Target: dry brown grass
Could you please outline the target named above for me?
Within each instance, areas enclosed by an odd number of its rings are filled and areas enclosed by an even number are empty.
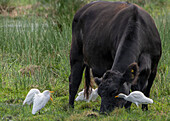
[[[37,70],[39,73],[40,69],[40,66],[34,65],[30,65],[24,68],[22,68],[17,72],[19,72],[23,75],[28,75],[26,76],[34,75]]]

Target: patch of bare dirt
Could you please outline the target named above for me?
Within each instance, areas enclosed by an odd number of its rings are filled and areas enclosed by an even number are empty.
[[[28,75],[26,76],[34,75],[37,70],[39,73],[40,69],[40,66],[34,65],[30,65],[24,68],[22,68],[17,72],[19,72],[23,75]]]
[[[36,3],[38,4],[32,5],[21,6],[15,7],[4,7],[0,6],[0,14],[3,16],[17,17],[18,16],[25,15],[29,14],[29,10],[31,10],[37,8],[40,4],[41,3]]]

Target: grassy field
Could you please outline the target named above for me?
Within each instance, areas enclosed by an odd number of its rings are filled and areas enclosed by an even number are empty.
[[[69,53],[71,42],[71,26],[72,18],[76,10],[88,1],[83,1],[74,0],[68,3],[66,0],[59,0],[61,4],[54,4],[55,6],[51,6],[52,4],[43,3],[39,3],[40,5],[44,4],[51,7],[43,7],[45,8],[38,7],[34,9],[34,7],[28,10],[27,14],[18,14],[14,17],[10,17],[10,15],[0,15],[0,120],[44,120],[85,120],[83,121],[92,120],[102,120],[106,121],[111,120],[134,120],[141,121],[151,120],[155,121],[170,120],[170,66],[170,8],[168,8],[168,1],[162,0],[157,0],[153,3],[145,1],[145,3],[140,3],[140,0],[138,0],[140,5],[149,12],[155,21],[161,37],[163,52],[159,65],[157,75],[151,90],[151,97],[154,101],[153,105],[149,105],[149,110],[144,112],[133,104],[130,111],[124,109],[117,109],[107,115],[101,115],[96,112],[93,112],[92,109],[100,109],[100,98],[98,97],[96,101],[88,103],[84,102],[75,102],[75,109],[68,109],[68,90],[69,88],[68,77],[70,73],[69,57]],[[41,114],[32,115],[31,110],[29,106],[21,106],[26,95],[31,88],[37,88],[41,91],[46,89],[55,91],[56,92],[52,95],[54,102],[49,101],[47,105],[42,109]],[[10,6],[17,6],[17,4],[24,6],[37,4],[37,0],[24,0],[16,0],[16,3],[11,0]],[[79,90],[79,91],[83,89],[83,80]],[[39,17],[34,16],[39,14]],[[135,0],[130,1],[135,2]],[[161,6],[166,6],[162,8]]]

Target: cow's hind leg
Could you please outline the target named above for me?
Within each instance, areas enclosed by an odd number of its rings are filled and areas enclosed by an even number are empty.
[[[151,71],[150,68],[148,68],[143,70],[142,71],[141,73],[140,71],[139,78],[138,82],[139,80],[138,85],[138,89],[134,89],[137,90],[138,90],[144,93],[144,95],[148,97],[146,94],[146,90],[148,86],[148,79],[150,76]],[[148,105],[146,104],[145,105],[147,111],[148,109]],[[142,104],[142,109],[143,111],[143,106],[144,104]]]
[[[71,73],[69,77],[69,102],[70,106],[74,108],[74,102],[75,96],[77,93],[79,86],[81,82],[83,72],[85,65],[84,65],[82,49],[82,45],[81,38],[77,32],[75,28],[76,28],[76,24],[77,23],[73,22],[73,28],[72,39],[72,43],[70,53],[70,61],[71,69]]]
[[[151,63],[150,56],[146,54],[144,54],[140,56],[139,63],[139,74],[137,84],[133,85],[132,85],[131,89],[133,90],[131,91],[135,91],[137,90],[142,92],[147,96],[145,92],[146,92],[148,85],[148,78],[150,77],[151,71]],[[130,109],[131,103],[132,102],[128,102],[125,104],[125,108]],[[146,111],[148,109],[147,105],[143,106],[146,107]]]
[[[144,93],[145,95],[145,96],[149,97],[150,93],[150,90],[152,86],[154,80],[156,76],[157,69],[157,65],[153,72],[152,71],[148,80],[148,84]],[[146,104],[142,104],[142,110],[148,110],[148,105]]]
[[[74,102],[75,96],[77,93],[79,86],[81,82],[83,72],[84,68],[84,64],[80,61],[75,62],[72,66],[71,64],[71,73],[69,77],[69,102],[70,106],[74,108]]]
[[[150,90],[152,86],[154,80],[156,76],[158,63],[160,58],[160,56],[155,56],[157,57],[153,58],[153,61],[151,61],[155,63],[152,63],[151,71],[150,75],[148,79],[148,83],[146,89],[144,91],[145,96],[149,97],[150,93]],[[146,104],[142,104],[142,108],[143,112],[144,110],[148,110],[148,105]]]

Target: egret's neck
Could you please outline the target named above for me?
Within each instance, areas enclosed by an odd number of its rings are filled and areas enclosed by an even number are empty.
[[[124,98],[125,100],[129,97],[128,96],[124,94]]]

